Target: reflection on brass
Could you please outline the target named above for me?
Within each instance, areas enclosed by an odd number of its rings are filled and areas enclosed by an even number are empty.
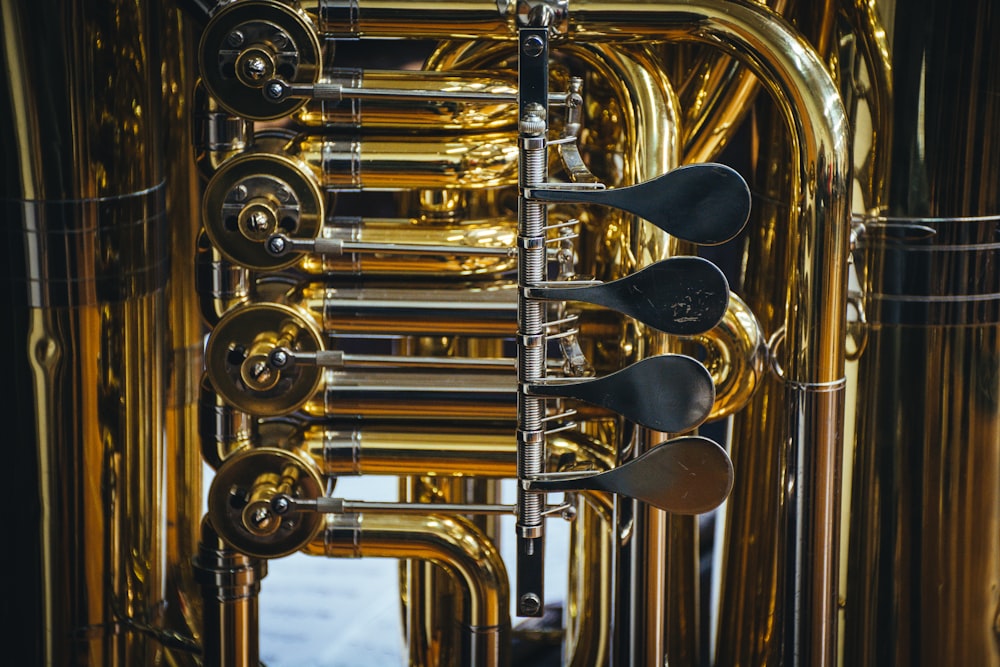
[[[271,503],[274,498],[283,494],[296,498],[314,499],[323,494],[324,487],[318,469],[307,459],[292,451],[277,448],[257,447],[242,451],[226,459],[215,474],[208,495],[208,511],[212,524],[226,543],[240,552],[260,558],[272,558],[287,555],[301,548],[311,540],[322,527],[322,515],[318,513],[300,513],[295,516],[280,515]]]
[[[30,3],[0,0],[0,117],[4,165],[0,204],[8,224],[6,259],[9,463],[13,483],[7,651],[30,665],[259,667],[268,560],[289,555],[399,559],[405,661],[426,666],[527,664],[519,649],[560,647],[563,665],[1000,666],[1000,517],[997,158],[1000,72],[992,47],[999,15],[989,0],[784,2],[765,0],[439,0]],[[569,559],[546,577],[567,576],[567,597],[540,628],[509,617],[517,563],[504,563],[499,546],[520,539],[484,510],[527,470],[523,444],[547,475],[590,476],[623,466],[673,436],[636,426],[619,414],[563,396],[543,399],[539,430],[521,428],[531,383],[515,361],[519,349],[545,349],[542,375],[585,384],[660,354],[695,356],[710,374],[716,397],[703,432],[721,423],[736,482],[711,543],[712,595],[700,523],[604,491],[541,495],[545,517],[527,542],[537,546],[551,522],[569,520]],[[542,205],[519,199],[525,187],[547,192],[596,180],[612,189],[641,184],[681,165],[730,157],[753,171],[753,209],[726,313],[717,327],[696,336],[670,336],[595,303],[542,298],[560,280],[593,287],[699,249],[624,211],[573,200],[545,205],[547,228],[528,235],[519,222]],[[393,476],[409,513],[335,511],[339,477]],[[532,25],[548,36],[548,93],[519,87]],[[548,118],[520,102],[548,99]],[[526,256],[544,265],[526,285]],[[213,476],[205,499],[201,469]]]

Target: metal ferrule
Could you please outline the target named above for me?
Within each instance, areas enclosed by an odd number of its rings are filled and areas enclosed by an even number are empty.
[[[252,122],[221,108],[216,100],[204,90],[204,86],[200,85],[195,88],[195,98],[193,106],[193,140],[197,164],[203,177],[210,178],[222,163],[246,150],[253,142],[253,129]]]
[[[201,306],[200,310],[203,321],[210,326],[214,326],[226,311],[233,306],[246,301],[250,294],[250,275],[248,270],[224,259],[212,245],[203,233],[199,240],[195,265],[195,290],[198,295]]]
[[[250,415],[233,407],[221,400],[206,376],[202,380],[198,406],[198,434],[200,439],[203,460],[215,470],[231,453],[251,445],[253,436],[252,423]]]
[[[940,217],[881,217],[865,219],[865,230],[858,243],[863,265],[871,268],[864,294],[866,315],[871,326],[892,325],[913,325],[986,324],[1000,322],[1000,243],[997,232],[1000,216],[950,218]]]
[[[100,300],[118,302],[148,294],[164,287],[169,274],[168,255],[169,239],[165,214],[165,188],[160,184],[147,190],[112,197],[76,200],[1,200],[9,234],[8,245],[24,251],[11,253],[9,265],[14,288],[25,291],[31,307],[75,307],[92,305]],[[89,273],[80,272],[80,266],[92,267]]]

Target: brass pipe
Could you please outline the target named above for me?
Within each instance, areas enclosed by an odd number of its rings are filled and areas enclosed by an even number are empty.
[[[516,443],[510,438],[509,429],[486,429],[480,428],[461,430],[439,428],[420,430],[411,427],[395,430],[369,427],[361,429],[337,430],[316,426],[305,429],[301,444],[318,463],[324,474],[333,475],[387,474],[402,475],[469,475],[479,477],[510,478],[515,476]]]
[[[486,256],[464,253],[465,248],[485,248],[512,249],[514,242],[515,222],[508,218],[468,220],[453,224],[428,222],[413,218],[364,218],[335,218],[328,221],[321,233],[323,237],[387,247],[380,251],[364,252],[346,251],[340,256],[309,254],[304,256],[299,265],[307,273],[328,275],[332,273],[353,275],[394,277],[413,276],[450,279],[471,278],[498,278],[501,274],[512,271],[516,264],[513,253]],[[414,251],[405,255],[394,252],[391,245],[408,244],[415,246]],[[431,250],[431,246],[452,248],[448,253]],[[429,248],[423,253],[416,253],[420,245]]]
[[[396,190],[407,188],[492,188],[517,184],[517,148],[510,134],[500,133],[436,137],[353,137],[335,138],[307,136],[293,142],[288,149],[310,167],[322,187],[335,189]]]
[[[170,2],[162,5],[162,27],[165,43],[173,46],[163,49],[161,71],[164,77],[162,114],[165,131],[166,209],[170,230],[170,298],[168,303],[170,354],[167,360],[169,372],[165,439],[167,443],[164,475],[167,535],[167,627],[184,628],[186,634],[197,635],[202,626],[198,593],[190,563],[200,536],[199,518],[202,512],[203,462],[198,443],[199,386],[203,370],[204,325],[199,313],[195,270],[198,229],[199,187],[195,150],[191,140],[191,117],[194,108],[195,36],[192,21]]]
[[[785,345],[782,351],[786,399],[792,407],[786,427],[794,477],[786,501],[795,520],[787,523],[784,542],[794,554],[785,571],[788,610],[782,630],[784,655],[789,664],[833,664],[837,650],[836,612],[839,515],[838,495],[843,427],[847,235],[850,168],[846,139],[849,134],[840,98],[822,64],[807,44],[781,20],[747,3],[733,2],[694,7],[685,3],[665,3],[652,12],[642,3],[583,3],[574,7],[578,35],[600,37],[611,20],[624,33],[641,37],[702,41],[713,40],[751,67],[776,99],[793,134],[793,190],[800,213],[790,233],[794,262],[788,269],[794,289],[789,291]]]
[[[267,572],[267,561],[248,556],[232,549],[221,540],[206,516],[201,525],[201,539],[193,565],[195,576],[202,588],[203,626],[201,656],[204,667],[259,667],[259,595],[261,581]]]
[[[786,608],[787,586],[782,574],[787,543],[780,538],[785,510],[781,496],[767,490],[781,487],[787,464],[784,451],[771,445],[779,440],[788,409],[780,379],[772,375],[763,383],[750,406],[733,420],[731,453],[736,469],[743,469],[726,510],[726,533],[721,551],[723,566],[715,660],[720,664],[770,664],[782,653],[781,620]],[[886,166],[890,134],[885,111],[890,92],[882,29],[874,19],[872,2],[840,2],[796,6],[789,15],[812,43],[828,45],[820,54],[835,77],[852,125],[854,211],[878,210],[885,203]],[[787,126],[782,111],[765,98],[756,105],[752,140],[756,156],[753,215],[747,240],[741,292],[769,334],[780,330],[787,317],[786,304],[787,285],[782,263],[773,260],[787,255],[790,240],[785,233],[793,209],[787,165],[790,151]],[[840,542],[840,601],[844,599],[846,540]],[[843,499],[850,491],[850,475],[843,474]],[[855,393],[849,365],[847,395]],[[845,457],[851,456],[851,442],[845,442]],[[845,417],[848,434],[851,430],[848,413]],[[823,29],[836,31],[822,36]]]
[[[308,311],[315,314],[324,331],[340,334],[379,332],[390,334],[447,334],[477,336],[513,336],[516,286],[508,281],[493,284],[476,284],[443,288],[434,286],[422,287],[382,287],[378,285],[340,288],[319,286],[302,290],[302,302]]]
[[[170,640],[158,617],[166,596],[167,531],[163,519],[169,350],[173,349],[161,324],[169,319],[169,249],[162,144],[165,132],[160,112],[163,35],[157,32],[162,7],[123,3],[113,14],[94,1],[59,4],[0,2],[0,88],[0,131],[4,148],[0,205],[12,234],[7,244],[3,285],[11,317],[3,329],[10,381],[20,388],[13,401],[5,401],[4,423],[10,425],[12,493],[25,502],[11,517],[10,529],[20,537],[6,559],[19,575],[10,578],[6,593],[19,607],[5,618],[7,648],[26,664],[132,665],[163,659],[186,642]]]
[[[1000,498],[1000,411],[997,406],[1000,350],[1000,281],[996,259],[1000,202],[995,185],[1000,158],[1000,138],[992,121],[1000,111],[1000,69],[992,56],[1000,20],[994,3],[971,0],[956,3],[882,4],[892,64],[894,100],[887,114],[894,130],[885,212],[864,216],[858,254],[864,277],[867,345],[858,362],[857,427],[849,545],[844,665],[931,666],[953,664],[1000,665],[1000,645],[997,641],[997,611],[1000,606],[1000,560],[997,553]]]
[[[325,129],[356,129],[368,132],[417,132],[437,134],[452,132],[476,132],[510,130],[516,126],[516,104],[499,100],[485,103],[442,101],[430,97],[424,101],[387,99],[365,100],[346,99],[339,102],[309,100],[295,116],[295,121],[306,127],[321,127]],[[324,78],[344,86],[361,89],[372,88],[401,92],[428,91],[490,93],[501,95],[516,95],[516,75],[503,71],[447,72],[395,70],[354,69],[334,69],[326,72]]]
[[[362,515],[344,515],[327,517],[325,529],[303,551],[309,555],[347,558],[366,557],[409,558],[437,563],[452,575],[460,585],[463,599],[462,664],[491,666],[506,665],[509,661],[509,640],[510,630],[508,577],[503,561],[490,541],[465,519],[440,515],[416,516],[381,515],[376,513],[366,513]]]

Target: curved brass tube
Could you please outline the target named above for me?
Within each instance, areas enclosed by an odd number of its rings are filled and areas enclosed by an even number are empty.
[[[785,489],[789,520],[785,527],[784,543],[792,549],[785,570],[787,612],[781,619],[782,644],[788,664],[833,665],[836,653],[836,606],[839,547],[839,486],[843,437],[846,285],[850,165],[847,141],[849,130],[837,89],[810,47],[786,23],[747,3],[729,2],[696,7],[691,3],[661,3],[653,13],[645,3],[582,3],[575,7],[576,35],[602,38],[613,24],[623,33],[640,37],[712,41],[731,51],[756,72],[779,105],[793,135],[793,208],[801,212],[792,222],[790,280],[783,361],[786,401],[792,406],[785,429],[790,470],[794,476]]]
[[[356,515],[329,516],[323,532],[304,549],[306,554],[331,557],[381,557],[424,560],[438,564],[455,577],[460,584],[464,600],[463,612],[465,625],[462,629],[465,642],[462,664],[491,666],[508,664],[510,624],[509,609],[509,584],[505,565],[491,542],[465,518],[440,515],[382,515],[375,512]]]

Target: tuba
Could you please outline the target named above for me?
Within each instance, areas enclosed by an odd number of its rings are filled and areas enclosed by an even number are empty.
[[[999,70],[988,41],[1000,24],[990,0],[875,2],[516,0],[179,0],[152,4],[138,0],[0,1],[3,77],[0,104],[10,323],[3,330],[13,393],[7,402],[14,503],[3,628],[9,652],[27,665],[252,667],[322,661],[270,649],[267,600],[286,599],[296,619],[361,605],[349,595],[309,608],[270,581],[289,563],[312,587],[350,579],[354,563],[389,563],[399,628],[373,627],[372,635],[400,634],[398,663],[433,666],[578,665],[1000,665],[999,412],[997,197]]]

